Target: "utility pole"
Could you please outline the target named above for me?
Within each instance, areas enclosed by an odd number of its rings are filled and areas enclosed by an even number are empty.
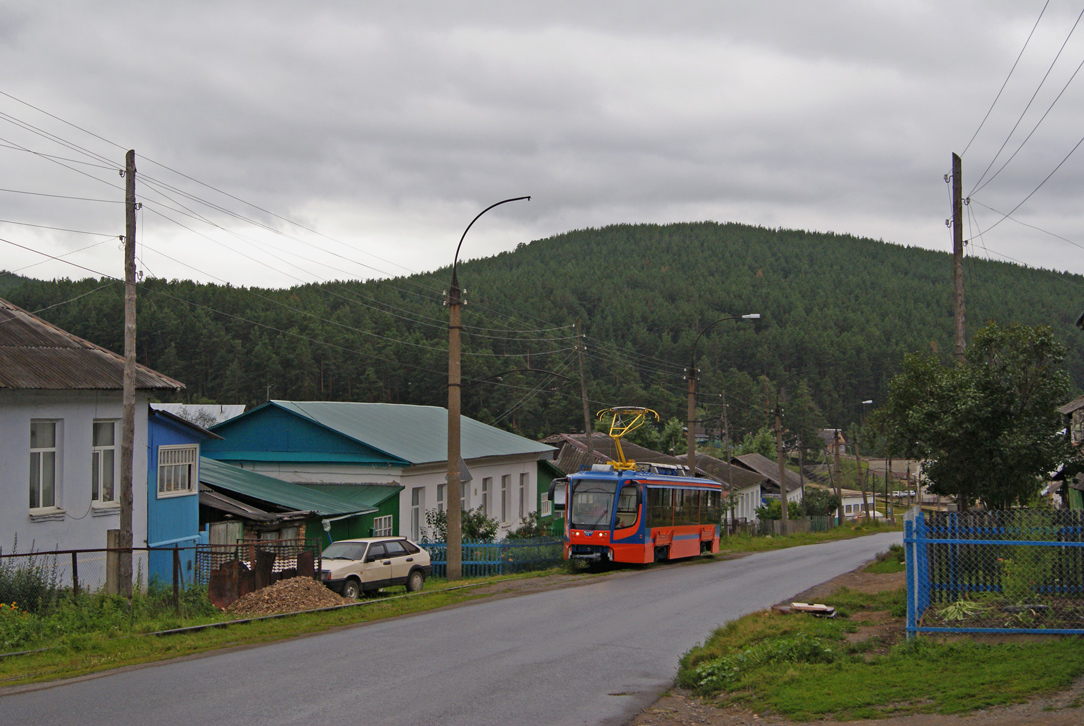
[[[837,427],[834,432],[833,448],[834,454],[836,494],[839,502],[837,512],[838,526],[842,526],[845,518],[845,511],[842,494],[841,475],[841,466],[839,446],[840,431]]]
[[[855,429],[854,452],[857,470],[856,475],[862,494],[864,512],[865,520],[870,518],[869,502],[867,494],[866,483],[862,472],[861,461],[859,455],[858,439],[859,435]]]
[[[453,275],[447,298],[450,313],[449,324],[449,344],[447,462],[446,575],[448,580],[459,580],[462,574],[462,512],[461,463],[460,459],[461,445],[461,343],[460,339],[462,292],[459,287],[456,272],[453,265]]]
[[[449,308],[449,334],[447,464],[446,565],[448,580],[459,580],[462,575],[462,544],[461,413],[461,308],[465,291],[460,288],[457,277],[458,255],[466,235],[475,222],[489,210],[506,203],[530,199],[529,195],[500,201],[482,210],[468,225],[462,235],[453,258],[452,277],[446,303]]]
[[[697,370],[694,360],[687,370],[687,379],[688,383],[687,390],[687,465],[689,469],[689,476],[696,476],[696,441],[695,437],[696,423],[696,413],[695,408],[696,392]]]
[[[955,320],[955,348],[954,353],[957,363],[963,363],[965,346],[965,311],[963,277],[962,184],[962,160],[957,154],[952,153],[952,181],[953,211],[952,215],[953,243],[954,310]]]
[[[583,410],[587,453],[587,461],[590,465],[593,460],[593,432],[587,392],[584,359],[585,345],[579,318],[576,322],[577,346],[582,406]]]
[[[133,490],[136,351],[136,283],[135,274],[136,216],[135,185],[136,168],[134,150],[129,150],[126,155],[125,170],[125,229],[124,252],[125,285],[124,308],[124,352],[120,481],[120,501],[119,546],[124,550],[118,559],[118,594],[128,598],[132,597]]]
[[[734,510],[735,503],[734,490],[734,482],[732,477],[731,446],[728,418],[728,406],[725,391],[722,392],[723,401],[723,408],[724,430],[726,444],[727,470],[727,477],[729,489],[730,509],[730,528],[727,532],[733,532],[736,518]]]
[[[784,536],[789,535],[789,520],[787,490],[785,473],[784,456],[782,441],[782,408],[777,398],[777,403],[775,408],[777,453],[780,485],[780,497],[782,509],[782,527]]]

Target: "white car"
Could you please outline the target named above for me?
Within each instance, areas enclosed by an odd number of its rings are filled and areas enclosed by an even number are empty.
[[[402,537],[372,537],[337,541],[328,546],[322,553],[321,579],[326,586],[348,599],[357,599],[362,593],[396,585],[404,585],[408,591],[414,592],[422,590],[425,578],[431,573],[431,562],[429,553],[410,540]]]

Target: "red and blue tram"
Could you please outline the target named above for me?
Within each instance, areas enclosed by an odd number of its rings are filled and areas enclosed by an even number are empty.
[[[596,467],[569,476],[565,484],[565,558],[602,564],[613,562],[642,564],[719,552],[719,527],[723,513],[721,484],[707,479],[662,474],[641,469],[624,468],[620,465],[613,467]]]

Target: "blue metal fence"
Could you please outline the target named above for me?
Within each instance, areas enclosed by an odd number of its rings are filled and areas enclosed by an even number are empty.
[[[563,561],[562,540],[557,538],[537,538],[533,539],[511,540],[507,539],[496,542],[487,542],[464,540],[462,544],[462,576],[467,577],[480,577],[514,573],[551,567]],[[447,577],[447,546],[445,542],[419,542],[430,554],[434,577]]]
[[[905,516],[905,540],[908,596],[907,607],[907,637],[920,633],[1005,633],[1084,634],[1084,512],[1063,510],[1022,510],[924,514],[916,508]]]

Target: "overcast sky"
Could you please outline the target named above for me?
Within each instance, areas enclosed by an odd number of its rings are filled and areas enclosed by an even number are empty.
[[[141,270],[151,276],[279,287],[320,280],[398,275],[449,265],[463,230],[479,211],[504,198],[530,194],[534,200],[495,208],[473,226],[461,257],[486,256],[569,230],[620,223],[662,223],[709,220],[843,233],[950,251],[948,170],[952,151],[963,154],[963,187],[972,197],[964,227],[970,254],[1084,273],[1084,148],[1070,154],[1084,136],[1084,78],[1069,80],[1084,59],[1084,26],[1070,36],[1082,4],[1051,0],[996,106],[970,145],[1044,8],[1044,0],[853,2],[427,2],[46,2],[0,1],[0,221],[0,268],[38,277],[84,277],[89,272],[15,247],[20,244],[102,273],[122,276],[123,180],[117,172],[129,147],[137,152]]]

